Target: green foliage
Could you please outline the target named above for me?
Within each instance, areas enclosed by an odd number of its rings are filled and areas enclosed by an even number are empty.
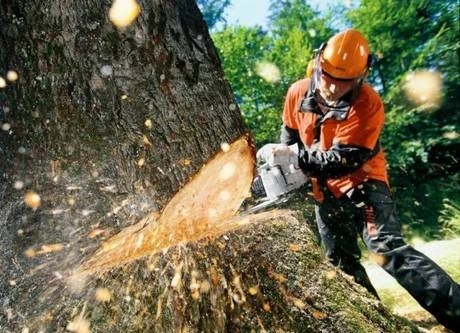
[[[327,18],[320,18],[319,14],[303,1],[297,0],[284,1],[284,7],[278,8],[274,13],[271,17],[272,23],[273,49],[272,56],[274,60],[282,69],[284,82],[286,87],[304,76],[307,64],[313,56],[313,50],[317,48],[335,32],[327,26]],[[277,2],[272,2],[272,8],[277,8],[273,5]]]
[[[460,233],[460,192],[458,185],[460,179],[458,174],[447,177],[431,179],[419,174],[419,180],[416,182],[402,179],[398,186],[393,186],[394,194],[397,198],[398,215],[403,225],[404,234],[408,240],[415,237],[427,240],[432,239],[459,237]]]
[[[388,157],[393,175],[412,169],[418,164],[425,163],[426,169],[430,168],[428,156],[433,147],[440,144],[447,145],[456,143],[445,138],[446,128],[453,125],[451,132],[459,131],[459,115],[457,111],[459,68],[458,58],[459,34],[457,4],[453,1],[403,1],[363,0],[359,8],[349,11],[348,16],[353,25],[368,37],[371,47],[380,58],[376,66],[372,82],[382,90],[387,110],[386,128],[383,139],[384,146],[391,152]],[[440,72],[444,80],[444,102],[436,112],[429,112],[407,100],[403,91],[405,79],[410,71],[419,69],[432,69]]]
[[[457,200],[448,198],[444,198],[442,204],[442,209],[440,210],[440,214],[438,220],[442,226],[442,230],[446,237],[457,237],[460,233],[460,203],[457,196]]]
[[[272,47],[270,37],[259,27],[254,28],[236,27],[227,27],[224,31],[213,33],[213,40],[218,49],[224,68],[225,73],[227,78],[230,82],[235,96],[245,119],[253,133],[258,144],[274,141],[279,135],[280,122],[279,109],[280,94],[277,85],[267,82],[255,73],[258,64],[263,61],[271,61],[270,56],[270,52]]]
[[[218,23],[226,23],[225,16],[224,18],[224,13],[227,8],[231,3],[231,0],[196,0],[197,3],[209,28],[209,29],[213,29]]]
[[[212,35],[215,44],[219,51],[227,79],[229,80],[244,117],[256,140],[258,146],[271,142],[278,142],[281,117],[285,94],[290,84],[303,77],[308,63],[312,56],[313,50],[333,32],[327,26],[326,19],[320,17],[305,2],[297,0],[291,0],[282,2],[286,5],[275,11],[271,17],[273,29],[268,32],[259,27],[252,28],[238,27],[233,28],[229,27]],[[258,75],[256,70],[257,64],[264,61],[269,62],[277,66],[281,74],[280,81],[271,83],[266,81]]]

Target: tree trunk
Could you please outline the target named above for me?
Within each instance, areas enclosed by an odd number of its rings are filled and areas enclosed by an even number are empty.
[[[36,1],[18,2],[2,1],[1,67],[3,72],[14,68],[20,77],[17,83],[3,90],[0,97],[3,108],[8,107],[9,112],[2,115],[3,121],[11,125],[11,131],[2,131],[2,173],[7,181],[26,178],[24,174],[50,169],[50,161],[57,162],[62,170],[90,176],[97,174],[98,178],[113,182],[114,190],[119,193],[132,193],[137,186],[147,187],[154,200],[161,208],[186,180],[225,142],[233,141],[245,132],[242,120],[229,87],[223,76],[218,58],[198,9],[193,1],[142,1],[142,14],[134,25],[122,31],[117,30],[106,17],[111,1]],[[20,147],[25,148],[25,154],[17,154]]]
[[[0,90],[0,118],[2,125],[0,136],[0,243],[1,258],[0,287],[0,330],[7,332],[49,331],[100,332],[215,332],[278,331],[311,332],[403,331],[405,326],[388,314],[378,302],[324,262],[310,230],[287,212],[250,217],[221,236],[174,245],[98,276],[72,278],[72,271],[95,252],[103,240],[161,210],[179,190],[226,142],[231,143],[247,132],[244,125],[202,18],[194,2],[189,0],[165,1],[140,1],[142,14],[133,25],[118,31],[107,18],[111,1],[34,0],[18,1],[0,0],[0,69],[18,71],[19,79]]]

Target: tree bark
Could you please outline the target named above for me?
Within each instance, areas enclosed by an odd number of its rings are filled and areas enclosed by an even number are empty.
[[[0,242],[2,275],[0,286],[4,309],[10,309],[15,300],[25,295],[36,303],[35,295],[27,295],[27,290],[46,290],[47,281],[55,279],[53,271],[59,276],[96,248],[100,239],[115,233],[123,227],[135,223],[148,213],[161,209],[188,179],[226,142],[231,143],[247,131],[243,122],[200,12],[193,1],[141,1],[141,14],[134,24],[120,31],[107,19],[111,1],[37,1],[5,1],[0,1],[0,65],[2,76],[9,70],[15,70],[20,78],[0,91],[0,122],[9,126],[9,130],[0,130]],[[33,210],[24,205],[24,196],[29,190],[39,194],[41,206]],[[16,320],[23,310],[19,304],[13,312]],[[4,310],[0,321],[2,325],[8,321]],[[43,253],[31,259],[25,256],[38,253]]]
[[[222,142],[232,142],[246,131],[231,91],[223,76],[218,58],[201,15],[193,1],[145,1],[141,2],[142,14],[134,25],[121,31],[116,29],[106,17],[111,1],[68,1],[36,1],[18,2],[2,1],[1,12],[2,28],[0,57],[2,71],[13,69],[19,73],[19,81],[1,92],[0,103],[11,111],[2,114],[3,122],[9,122],[12,130],[1,133],[3,159],[1,166],[3,176],[9,181],[39,167],[49,168],[50,161],[59,161],[62,169],[89,175],[97,171],[99,177],[113,181],[118,193],[134,192],[136,184],[142,186],[151,185],[153,198],[161,208],[178,189],[219,147]],[[27,152],[21,155],[16,151],[22,146]],[[140,158],[144,161],[143,167],[138,166]]]
[[[408,327],[390,315],[360,288],[325,263],[307,225],[299,222],[289,212],[250,217],[221,236],[182,243],[99,275],[72,279],[72,271],[99,248],[101,241],[163,209],[168,202],[219,149],[222,143],[235,141],[247,132],[200,13],[192,0],[140,0],[142,14],[132,26],[119,31],[109,22],[107,15],[111,2],[107,0],[18,1],[0,0],[0,66],[2,73],[12,69],[19,73],[19,80],[0,90],[0,153],[0,249],[1,253],[0,292],[0,330],[7,332],[47,331],[102,332],[219,332],[276,331],[305,332],[408,331]]]

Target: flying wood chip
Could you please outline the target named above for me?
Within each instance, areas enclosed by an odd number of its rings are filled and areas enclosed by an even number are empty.
[[[82,266],[77,274],[85,274],[108,269],[156,252],[182,242],[194,241],[209,236],[216,236],[230,230],[238,228],[241,224],[238,219],[233,219],[243,201],[249,194],[254,172],[255,164],[254,151],[246,135],[231,144],[228,151],[221,151],[204,166],[167,204],[159,218],[152,213],[145,217],[137,224],[124,229],[118,234],[106,241],[98,251],[86,262]]]

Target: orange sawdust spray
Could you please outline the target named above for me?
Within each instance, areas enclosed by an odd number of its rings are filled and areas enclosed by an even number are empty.
[[[222,150],[212,159],[172,198],[159,217],[154,213],[150,214],[134,225],[126,228],[116,235],[109,239],[77,270],[76,275],[89,274],[103,271],[155,253],[159,251],[181,243],[197,240],[206,237],[216,236],[249,223],[250,217],[234,217],[243,201],[249,194],[255,167],[254,150],[245,135],[230,145],[228,149]]]

